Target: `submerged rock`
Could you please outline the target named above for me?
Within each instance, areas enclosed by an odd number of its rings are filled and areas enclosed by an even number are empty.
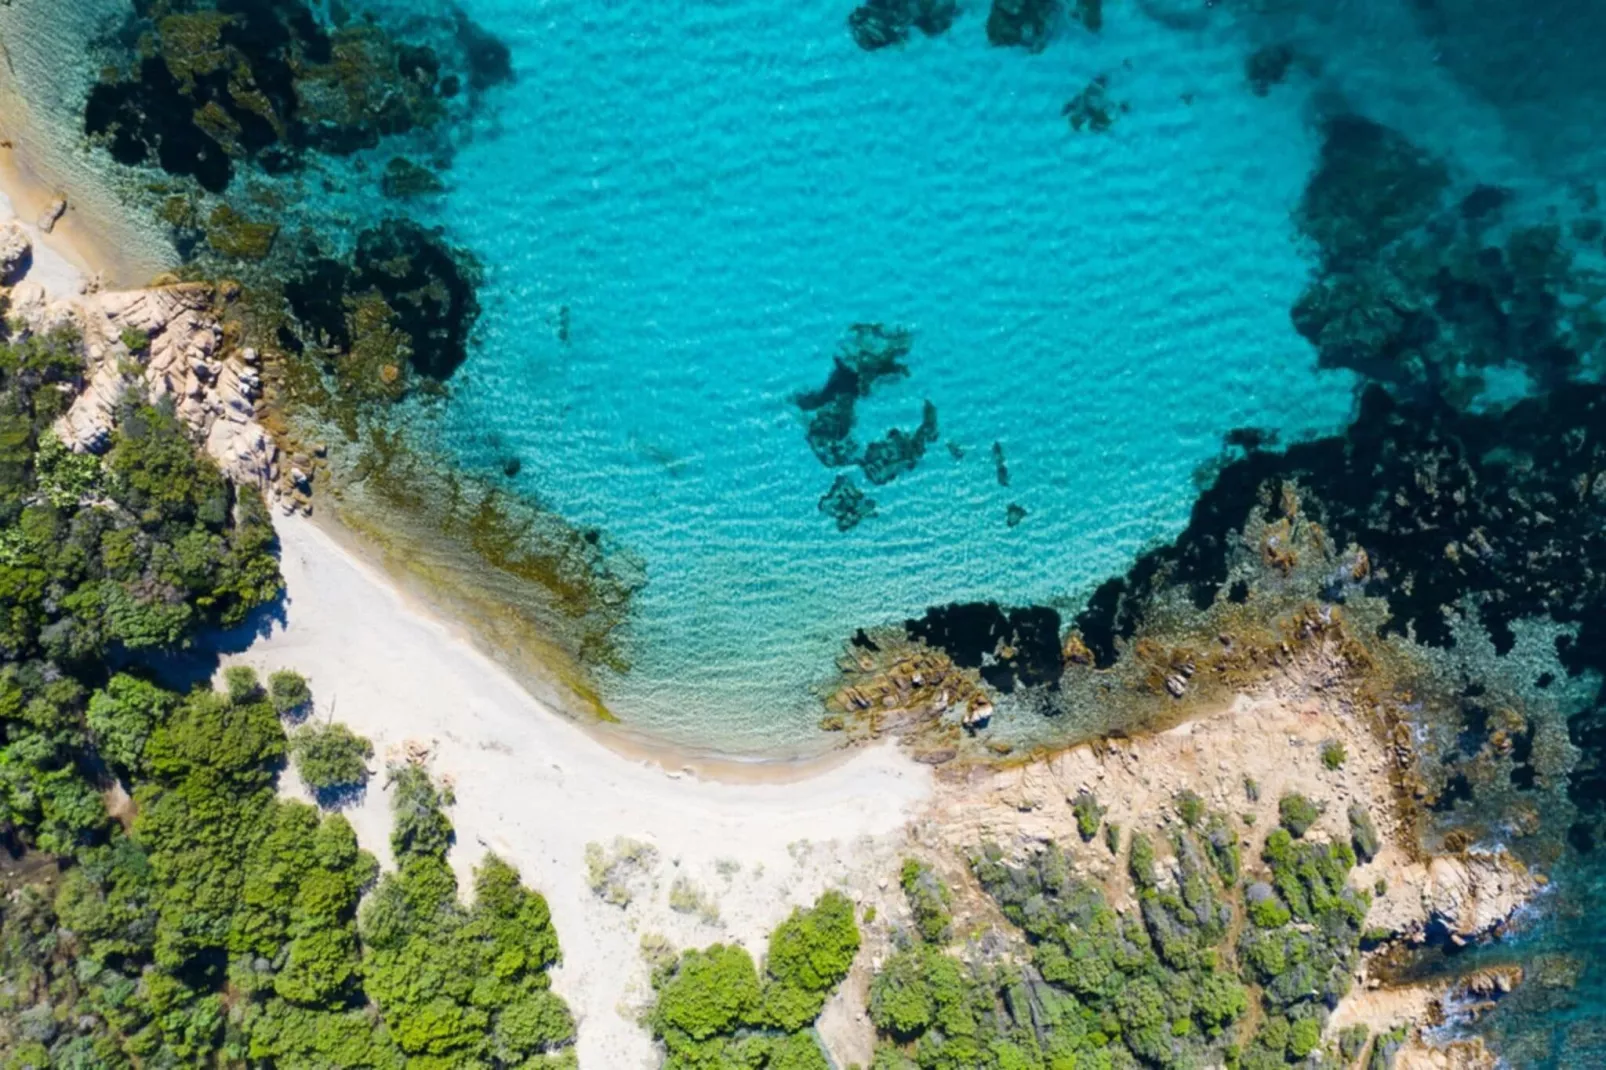
[[[1245,76],[1256,96],[1268,96],[1272,86],[1282,83],[1293,63],[1295,56],[1293,48],[1286,43],[1276,43],[1260,48],[1249,56],[1245,63]]]
[[[1124,105],[1112,101],[1108,93],[1108,75],[1100,74],[1094,78],[1062,108],[1062,114],[1068,119],[1073,130],[1078,131],[1087,130],[1097,133],[1107,132],[1113,125],[1116,113],[1125,109]]]
[[[829,491],[819,500],[818,510],[834,520],[838,531],[846,532],[856,527],[864,520],[876,515],[876,503],[859,489],[850,476],[843,475],[837,477]]]
[[[948,30],[959,13],[957,0],[867,0],[848,16],[848,26],[855,43],[867,52],[906,42],[912,29],[917,29],[927,36],[937,36]]]
[[[904,622],[908,637],[946,652],[959,667],[979,670],[982,680],[998,690],[1009,694],[1019,686],[1051,686],[1057,683],[1063,668],[1059,612],[1051,607],[1032,606],[1006,610],[991,602],[954,603],[929,609],[923,616]]]
[[[481,309],[476,295],[481,276],[478,264],[468,252],[448,245],[440,231],[423,228],[409,220],[393,218],[361,234],[350,262],[326,258],[314,261],[285,286],[286,298],[306,337],[337,353],[336,364],[347,362],[360,385],[384,374],[396,385],[402,363],[428,379],[443,382],[466,360],[469,339]]]
[[[923,406],[922,422],[912,434],[894,427],[881,439],[871,443],[865,450],[859,466],[872,484],[883,485],[914,469],[930,445],[938,440],[937,410],[929,400]]]
[[[1059,0],[993,0],[986,25],[986,32],[991,45],[1007,47],[1021,47],[1033,52],[1040,51],[1046,46],[1060,7]]]
[[[139,49],[108,69],[86,99],[84,131],[125,165],[153,164],[172,175],[193,177],[207,192],[220,193],[229,187],[239,162],[255,162],[271,173],[295,169],[309,150],[346,155],[376,146],[383,137],[432,126],[446,115],[446,102],[458,95],[464,71],[471,89],[482,90],[512,78],[508,48],[457,11],[414,21],[409,30],[431,35],[434,46],[403,42],[372,20],[327,19],[303,0],[235,0],[216,4],[187,0],[158,3],[140,0],[132,28],[118,40],[139,38]]]

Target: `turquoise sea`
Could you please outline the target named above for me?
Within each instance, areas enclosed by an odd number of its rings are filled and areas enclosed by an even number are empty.
[[[1311,268],[1288,217],[1314,162],[1313,116],[1341,99],[1452,155],[1481,181],[1535,182],[1531,153],[1505,130],[1503,117],[1444,68],[1410,12],[1360,4],[1256,16],[1237,5],[1111,3],[1099,34],[1067,18],[1040,54],[988,45],[982,10],[965,10],[947,34],[867,53],[846,32],[846,5],[729,0],[646,11],[639,5],[476,0],[468,10],[510,45],[517,83],[458,154],[437,218],[487,266],[481,340],[431,427],[468,466],[495,472],[517,457],[517,482],[578,522],[600,526],[646,561],[648,578],[627,643],[633,671],[603,682],[610,706],[629,724],[679,741],[744,753],[784,748],[818,718],[813,686],[855,627],[898,621],[940,601],[1079,602],[1092,586],[1180,527],[1197,490],[1193,476],[1237,426],[1270,428],[1287,440],[1339,427],[1351,408],[1350,373],[1321,371],[1287,315]],[[797,395],[823,385],[839,340],[859,321],[903,326],[914,332],[907,377],[879,387],[857,408],[860,441],[919,423],[923,399],[936,405],[940,439],[913,471],[869,492],[878,514],[844,534],[816,506],[835,478],[810,452]],[[1262,43],[1287,37],[1310,49],[1282,84],[1257,97],[1245,79],[1245,58]],[[1100,75],[1116,118],[1108,131],[1073,130],[1061,107]],[[992,443],[1003,449],[1010,485],[996,479]],[[1027,511],[1016,527],[1005,520],[1011,503]]]
[[[480,260],[485,275],[473,342],[443,396],[409,402],[412,428],[465,468],[533,496],[644,562],[646,579],[622,640],[631,667],[600,680],[608,706],[635,731],[698,749],[759,758],[818,746],[819,688],[851,635],[960,600],[1080,610],[1094,588],[1183,533],[1233,430],[1253,427],[1283,446],[1353,434],[1362,379],[1299,334],[1290,312],[1325,264],[1291,217],[1321,161],[1328,120],[1382,124],[1447,166],[1446,209],[1427,225],[1458,229],[1495,204],[1507,230],[1538,223],[1565,235],[1575,283],[1606,298],[1603,233],[1606,6],[1571,0],[1107,0],[1096,32],[1060,3],[1041,51],[988,44],[986,0],[965,2],[947,31],[868,52],[848,32],[852,0],[805,4],[724,0],[678,5],[562,0],[460,0],[471,20],[508,46],[513,82],[489,91],[445,152],[424,136],[333,160],[312,153],[285,222],[338,236],[399,209],[373,195],[375,176],[398,150],[436,156],[446,189],[404,207]],[[1606,1066],[1600,951],[1606,786],[1606,698],[1567,724],[1582,759],[1565,792],[1582,816],[1547,866],[1556,888],[1518,939],[1478,953],[1536,963],[1555,950],[1584,963],[1575,987],[1529,985],[1484,1024],[1515,1066]],[[125,0],[84,0],[67,20],[50,0],[16,0],[0,9],[0,31],[30,16],[49,47],[9,48],[28,98],[64,114],[63,166],[105,163],[81,142],[75,98],[96,64],[76,43]],[[1554,651],[1588,688],[1606,632],[1596,564],[1532,580],[1516,553],[1490,568],[1519,578],[1478,588],[1577,631]],[[901,374],[859,381],[851,434],[858,448],[886,437],[900,465],[829,465],[833,362],[866,324],[908,341]],[[1578,301],[1545,266],[1495,255],[1502,271],[1557,286],[1490,311],[1448,284],[1433,315],[1461,330],[1477,319],[1575,325]],[[1525,337],[1476,355],[1482,390],[1466,411],[1498,413],[1522,395],[1565,397]],[[839,524],[820,504],[841,476],[876,504]],[[441,14],[425,0],[378,0],[385,21]],[[1554,519],[1520,494],[1492,526]],[[1378,560],[1404,568],[1416,547],[1385,530]],[[1246,65],[1281,50],[1278,75],[1255,87]],[[1571,381],[1599,380],[1604,348],[1598,338]],[[1387,223],[1394,190],[1366,207]],[[1416,415],[1465,430],[1439,407]],[[1479,465],[1505,446],[1483,442]]]
[[[479,3],[473,13],[512,45],[518,88],[457,157],[440,219],[487,264],[483,337],[437,417],[440,436],[465,463],[494,471],[516,456],[519,482],[577,521],[601,527],[645,559],[648,578],[628,640],[633,671],[606,682],[609,704],[629,724],[673,739],[742,752],[786,747],[819,718],[812,687],[856,627],[897,621],[941,600],[1075,601],[1146,545],[1175,533],[1196,493],[1193,471],[1220,451],[1227,430],[1253,424],[1293,437],[1338,426],[1351,406],[1345,378],[1321,373],[1286,315],[1307,271],[1288,221],[1316,145],[1301,108],[1307,85],[1261,100],[1243,84],[1244,39],[1227,21],[1179,33],[1129,7],[1115,10],[1098,36],[1072,25],[1041,54],[989,47],[979,15],[966,13],[946,35],[871,54],[853,44],[839,6],[743,2],[642,11],[634,5]],[[924,399],[936,405],[940,438],[913,471],[869,492],[878,514],[845,533],[816,507],[835,477],[811,453],[796,395],[822,387],[850,324],[900,325],[914,332],[907,377],[877,387],[857,409],[860,440],[919,424]],[[1125,110],[1107,133],[1075,132],[1059,112],[1067,99],[1102,73]],[[1002,446],[1010,485],[998,481],[992,443]],[[1010,503],[1027,510],[1015,528],[1005,520]]]

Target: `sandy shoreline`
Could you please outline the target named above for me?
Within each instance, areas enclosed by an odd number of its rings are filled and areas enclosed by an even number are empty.
[[[622,756],[567,718],[542,706],[450,626],[421,614],[390,584],[303,517],[278,520],[287,590],[285,619],[243,653],[226,659],[267,671],[290,666],[308,675],[316,696],[316,717],[338,719],[372,740],[381,759],[428,747],[430,770],[453,781],[458,800],[451,812],[459,837],[451,861],[464,878],[487,849],[506,857],[548,898],[566,955],[554,981],[580,1019],[579,1052],[583,1065],[625,1067],[656,1065],[651,1041],[630,1015],[647,991],[647,971],[638,951],[641,934],[658,931],[680,946],[735,939],[759,951],[765,935],[793,906],[810,901],[823,889],[866,880],[891,871],[905,839],[903,827],[932,794],[932,774],[890,745],[857,750],[806,779],[780,783],[733,783],[705,780]],[[617,836],[652,844],[659,857],[628,909],[611,906],[594,894],[587,881],[586,844],[610,845]],[[381,777],[349,815],[364,845],[385,859],[391,821]],[[671,881],[682,875],[718,901],[720,919],[715,925],[668,908]]]
[[[73,52],[55,48],[38,27],[44,25],[69,38],[82,29],[52,6],[47,10],[24,3],[0,6],[0,191],[4,200],[0,218],[13,214],[30,229],[39,249],[37,222],[53,200],[64,197],[68,206],[49,236],[49,250],[86,279],[97,279],[108,288],[132,288],[145,285],[177,262],[156,226],[142,222],[127,212],[105,180],[93,173],[94,161],[83,154],[78,116],[48,116],[50,106],[65,107],[68,89],[82,72],[59,69],[59,57]],[[95,3],[85,3],[81,15],[93,19]]]

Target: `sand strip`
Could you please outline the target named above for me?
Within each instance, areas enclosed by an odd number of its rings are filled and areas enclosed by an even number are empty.
[[[765,933],[791,909],[829,887],[890,872],[904,841],[903,825],[932,793],[931,773],[889,746],[862,750],[807,779],[781,783],[720,783],[682,774],[614,752],[570,720],[544,707],[453,629],[411,605],[382,575],[356,559],[310,521],[294,517],[277,520],[288,592],[285,618],[242,654],[227,659],[266,671],[291,666],[308,675],[316,696],[316,718],[336,718],[372,740],[381,759],[428,747],[430,769],[453,780],[458,800],[451,813],[459,835],[452,861],[463,877],[488,848],[514,863],[550,901],[566,957],[554,980],[579,1017],[581,1065],[624,1068],[657,1064],[650,1040],[631,1017],[646,994],[646,970],[637,951],[642,933],[659,931],[681,946],[736,939],[760,951]],[[610,844],[618,836],[653,844],[659,858],[627,909],[606,904],[590,889],[584,857],[587,843]],[[364,845],[384,859],[391,818],[381,778],[349,814]],[[667,902],[671,883],[682,875],[718,902],[718,922],[672,911]]]

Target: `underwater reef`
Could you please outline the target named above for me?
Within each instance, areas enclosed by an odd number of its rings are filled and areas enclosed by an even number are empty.
[[[923,401],[921,421],[911,432],[895,427],[861,448],[856,436],[857,406],[881,382],[910,375],[905,359],[913,347],[913,336],[907,329],[874,323],[853,324],[833,358],[831,372],[822,388],[800,393],[794,401],[807,420],[805,435],[816,458],[827,468],[857,466],[872,485],[884,485],[913,470],[939,437],[937,408],[930,400]],[[844,533],[875,514],[875,502],[862,492],[849,475],[839,475],[818,505],[821,512],[833,518]]]
[[[438,230],[428,230],[409,220],[393,217],[361,233],[349,259],[321,257],[305,265],[301,273],[286,284],[285,294],[303,337],[316,337],[324,347],[342,354],[347,365],[362,362],[367,334],[376,330],[398,332],[406,338],[400,349],[415,374],[443,383],[467,360],[469,338],[480,311],[478,300],[479,268],[470,252],[450,246]],[[343,376],[393,384],[400,380],[401,365],[396,357],[377,368],[359,367],[343,371]],[[303,345],[294,332],[281,330],[280,341],[292,349]]]
[[[192,177],[206,192],[223,193],[246,162],[273,174],[298,169],[309,151],[346,155],[378,145],[384,137],[434,125],[450,115],[452,103],[512,78],[508,49],[455,10],[443,46],[405,43],[368,19],[353,18],[337,5],[327,23],[300,0],[138,0],[129,21],[101,46],[109,59],[101,82],[91,92],[84,111],[84,130],[124,165],[154,164],[170,175]]]

